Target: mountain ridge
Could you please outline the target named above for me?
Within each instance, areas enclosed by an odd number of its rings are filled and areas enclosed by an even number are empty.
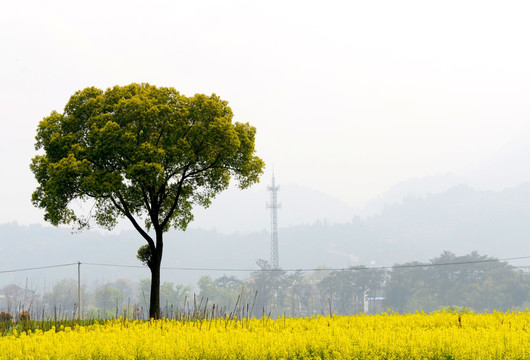
[[[334,223],[322,220],[279,228],[280,266],[287,269],[308,269],[320,267],[339,268],[361,265],[387,266],[410,261],[426,261],[446,250],[461,254],[477,251],[481,254],[503,258],[530,254],[530,181],[516,187],[498,191],[474,190],[464,185],[455,186],[444,192],[425,196],[411,196],[384,209],[382,213],[367,218],[353,217],[348,222]],[[110,277],[149,277],[149,271],[136,260],[136,251],[144,242],[135,231],[103,234],[96,231],[74,233],[68,228],[9,223],[0,225],[0,270],[5,270],[64,264],[75,262],[138,265],[138,268],[107,268],[92,266],[85,275],[94,279]],[[182,269],[235,269],[256,269],[257,259],[269,259],[270,235],[267,230],[226,234],[210,229],[190,229],[186,231],[171,231],[166,234],[163,266],[175,270],[167,270],[165,275],[167,279],[177,283],[195,283],[200,275],[221,276],[222,272],[206,270],[201,272]],[[64,275],[75,276],[74,270],[66,272],[61,269],[42,270],[42,278],[57,278]],[[11,278],[38,277],[35,272],[8,273]],[[232,276],[244,276],[248,273],[231,272]]]

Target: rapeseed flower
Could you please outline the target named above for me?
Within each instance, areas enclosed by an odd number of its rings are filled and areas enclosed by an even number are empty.
[[[530,313],[524,312],[481,314],[446,312],[429,314],[422,313],[401,315],[397,314],[338,316],[321,316],[308,318],[250,319],[215,319],[190,321],[168,320],[135,321],[121,320],[105,321],[88,326],[63,327],[47,331],[21,332],[14,330],[12,334],[0,337],[0,359],[53,359],[57,360],[78,359],[223,359],[231,360],[256,359],[530,359]]]

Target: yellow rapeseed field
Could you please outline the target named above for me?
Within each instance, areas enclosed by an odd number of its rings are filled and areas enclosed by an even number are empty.
[[[123,320],[105,321],[91,326],[55,329],[46,332],[16,333],[0,337],[0,359],[197,359],[530,359],[530,313],[524,312],[482,314],[441,312],[430,314],[411,314],[407,315],[391,314],[301,318],[259,319],[222,319],[187,321],[168,320],[150,321],[135,321]]]

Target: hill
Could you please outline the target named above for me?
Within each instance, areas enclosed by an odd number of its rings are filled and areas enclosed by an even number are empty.
[[[364,219],[356,217],[341,224],[318,220],[310,224],[301,224],[281,227],[279,233],[280,265],[288,269],[327,267],[333,268],[360,265],[390,265],[414,260],[425,261],[447,250],[463,255],[475,250],[482,254],[503,258],[530,255],[530,182],[502,191],[477,191],[463,185],[453,187],[444,192],[418,197],[408,197],[401,202],[384,208],[380,214]],[[144,243],[134,231],[104,234],[97,231],[74,233],[69,229],[37,225],[25,226],[12,223],[0,225],[0,271],[80,262],[85,263],[140,265],[136,258],[136,250]],[[185,232],[171,231],[166,235],[163,267],[180,269],[164,269],[164,279],[175,283],[194,284],[201,275],[221,276],[223,272],[215,271],[181,270],[187,268],[256,269],[256,260],[269,258],[269,234],[266,230],[225,234],[215,230],[191,229]],[[0,273],[0,284],[12,282],[22,283],[28,278],[35,282],[50,282],[63,277],[77,277],[76,268],[70,267],[17,272]],[[102,281],[120,278],[145,278],[150,275],[146,268],[128,268],[88,265],[82,267],[86,281]],[[248,276],[249,272],[230,272],[240,277]]]

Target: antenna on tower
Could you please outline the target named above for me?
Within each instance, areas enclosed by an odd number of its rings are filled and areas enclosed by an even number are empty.
[[[279,263],[278,240],[277,217],[277,210],[282,206],[277,201],[277,193],[280,187],[275,184],[275,180],[274,171],[273,169],[272,180],[272,185],[266,187],[269,192],[270,190],[270,203],[267,203],[267,208],[271,208],[271,263],[272,269],[279,269]]]

